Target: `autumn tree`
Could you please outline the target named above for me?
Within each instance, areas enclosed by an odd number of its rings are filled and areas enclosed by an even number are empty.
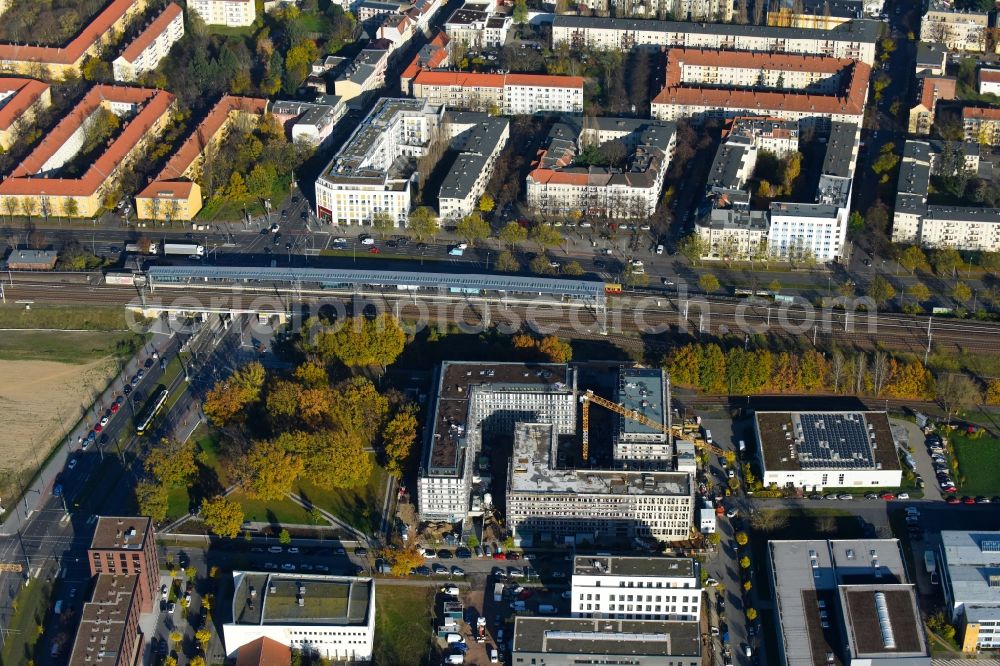
[[[335,389],[336,396],[332,406],[331,421],[342,429],[355,431],[361,438],[366,447],[370,446],[385,423],[389,408],[388,398],[380,394],[371,381],[364,377],[356,376],[339,383]]]
[[[214,424],[223,425],[235,420],[243,420],[246,408],[260,399],[266,375],[264,368],[259,362],[253,362],[235,371],[231,377],[216,384],[207,394],[203,406],[203,412]]]
[[[563,273],[568,276],[578,277],[584,275],[584,270],[581,264],[577,261],[571,261],[563,266]]]
[[[972,292],[968,285],[964,282],[960,281],[953,286],[951,293],[952,298],[960,302],[969,302],[972,298]]]
[[[472,213],[461,218],[457,224],[456,231],[457,235],[473,245],[479,241],[486,239],[490,233],[490,226],[482,217],[479,213]]]
[[[403,470],[403,466],[409,455],[417,435],[416,408],[409,404],[402,407],[385,426],[382,439],[387,471],[397,478],[401,477]]]
[[[147,473],[154,477],[166,488],[172,488],[183,484],[197,473],[197,466],[195,456],[195,445],[193,439],[185,442],[167,438],[162,438],[159,443],[150,450],[145,459],[144,466]]]
[[[211,639],[211,631],[207,626],[200,629],[195,632],[195,639],[200,645],[203,652],[206,651],[208,644]]]
[[[478,202],[478,208],[481,213],[490,213],[495,207],[495,201],[489,193],[484,193],[480,198]]]
[[[985,403],[989,405],[1000,405],[1000,379],[996,378],[988,380],[985,395]]]
[[[736,532],[735,539],[739,546],[742,547],[746,546],[749,540],[747,533],[743,531]]]
[[[908,292],[911,297],[918,302],[925,302],[930,298],[931,294],[929,288],[924,284],[920,282],[917,282],[909,286]]]
[[[932,255],[931,260],[934,270],[938,275],[954,275],[963,264],[962,258],[958,251],[953,248],[943,248],[934,251]]]
[[[245,458],[246,474],[244,481],[244,490],[252,497],[267,501],[275,501],[283,499],[291,490],[293,484],[304,471],[303,459],[298,453],[287,449],[284,442],[280,439],[275,441],[254,442]]]
[[[539,341],[537,346],[538,350],[549,362],[558,363],[568,363],[572,358],[572,348],[569,343],[555,336],[550,335],[543,338]]]
[[[416,543],[412,543],[401,549],[391,549],[387,548],[380,550],[378,554],[381,559],[389,564],[392,575],[399,576],[404,576],[409,575],[410,571],[424,564],[425,560],[423,555],[418,551]]]
[[[136,484],[134,491],[138,508],[141,515],[149,516],[154,523],[162,522],[166,518],[168,510],[168,497],[169,493],[167,487],[158,482],[150,481],[141,481]]]
[[[949,424],[953,414],[959,413],[978,403],[982,397],[976,384],[965,374],[949,373],[938,378],[935,397],[940,405],[946,412]]]
[[[557,246],[562,242],[563,238],[556,228],[546,224],[537,224],[531,231],[530,236],[531,240],[538,244],[540,252],[544,252],[545,248]]]
[[[203,521],[210,531],[218,536],[225,538],[234,538],[239,535],[245,517],[242,506],[235,500],[229,497],[217,496],[213,498],[203,500],[200,509],[200,515]]]
[[[881,275],[878,275],[873,278],[868,290],[867,295],[880,307],[882,307],[897,295],[895,289],[889,281]]]
[[[349,367],[357,367],[377,365],[383,369],[390,364],[402,353],[406,340],[406,336],[398,320],[387,314],[381,314],[371,319],[363,316],[350,318],[331,327],[326,326],[320,319],[315,317],[307,321],[303,349],[306,353],[315,355],[325,362],[337,360]]]
[[[520,271],[521,267],[520,263],[510,251],[504,250],[498,256],[494,264],[494,267],[497,271],[510,273]]]
[[[356,432],[348,430],[335,431],[327,430],[316,434],[313,447],[306,461],[306,474],[312,482],[323,488],[358,488],[367,483],[373,468],[371,458],[365,449],[361,438]]]
[[[701,275],[698,282],[700,288],[707,293],[715,292],[720,288],[720,284],[716,276],[710,273],[706,273]]]
[[[440,232],[440,227],[437,216],[432,208],[425,206],[421,206],[411,212],[408,221],[408,227],[417,238],[422,240],[436,236]]]
[[[900,255],[898,261],[901,267],[913,274],[918,269],[924,269],[929,267],[926,255],[918,246],[908,246]]]

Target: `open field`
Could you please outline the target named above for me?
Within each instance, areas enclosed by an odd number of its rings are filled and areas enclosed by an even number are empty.
[[[985,436],[970,438],[956,432],[949,434],[949,440],[953,447],[959,463],[959,477],[961,493],[971,495],[1000,495],[1000,467],[996,463],[1000,454],[1000,440]]]
[[[93,306],[79,307],[35,305],[29,310],[20,305],[1,305],[0,310],[0,329],[9,328],[25,328],[67,330],[127,331],[130,315],[120,306]]]
[[[376,587],[375,600],[376,606],[374,662],[383,666],[410,666],[429,663],[429,652],[433,621],[432,611],[435,592],[434,588],[391,585],[381,585]]]
[[[39,360],[70,364],[79,364],[115,356],[131,356],[144,340],[139,335],[127,332],[81,331],[3,331],[0,335],[0,360]]]
[[[94,399],[104,388],[117,371],[115,360],[105,357],[78,365],[38,360],[0,360],[0,375],[5,381],[0,384],[0,409],[5,417],[5,429],[2,470],[5,475],[2,485],[11,484],[10,473],[19,474],[25,483],[31,479],[34,468],[46,458],[50,449],[61,443],[61,438],[83,415]],[[0,492],[8,496],[8,489],[0,486]]]
[[[388,476],[385,469],[375,463],[368,482],[364,487],[356,489],[322,489],[304,480],[299,480],[292,489],[304,499],[336,516],[348,524],[364,532],[376,531],[380,522],[380,514]]]
[[[30,663],[36,656],[36,645],[41,641],[45,647],[55,640],[65,646],[71,639],[69,631],[60,631],[54,636],[47,635],[43,638],[37,631],[37,627],[41,626],[48,612],[48,607],[51,602],[52,583],[33,578],[29,583],[22,587],[14,600],[16,609],[6,627],[8,631],[0,657],[0,662],[3,666]]]

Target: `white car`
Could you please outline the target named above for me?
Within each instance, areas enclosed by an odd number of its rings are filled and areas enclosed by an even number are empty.
[[[69,460],[67,464],[67,470],[73,470],[77,464],[77,460],[74,458]]]
[[[287,571],[295,571],[296,568],[294,564],[288,563],[286,563],[281,565],[281,569]]]
[[[272,233],[275,233],[279,231],[280,227],[279,223],[275,223],[271,225],[270,229]]]
[[[338,238],[333,239],[332,243],[335,245],[346,245],[348,242],[347,238],[342,237],[338,237]]]
[[[168,585],[164,584],[161,587],[160,591],[161,595],[161,599],[165,601],[168,599],[168,589],[169,591]]]
[[[904,492],[896,494],[897,499],[901,499],[905,500],[910,498],[909,497],[908,493]]]
[[[632,260],[630,263],[631,266],[635,268],[642,268],[644,265],[642,261],[640,260]]]
[[[362,245],[370,246],[375,244],[375,239],[370,236],[364,236],[359,239]]]
[[[463,251],[468,249],[468,244],[464,242],[460,242],[455,245],[455,248]]]

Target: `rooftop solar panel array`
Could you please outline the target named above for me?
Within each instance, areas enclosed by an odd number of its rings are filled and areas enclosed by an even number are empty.
[[[867,422],[863,415],[855,413],[835,414],[803,413],[793,417],[794,436],[797,444],[797,451],[802,469],[867,469],[876,468],[872,447],[874,439],[873,429]]]

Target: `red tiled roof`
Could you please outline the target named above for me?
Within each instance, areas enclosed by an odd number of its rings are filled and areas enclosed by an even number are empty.
[[[291,652],[290,648],[267,637],[262,637],[240,647],[237,655],[236,666],[284,666],[291,663]]]
[[[111,172],[142,139],[159,118],[169,109],[175,98],[168,92],[159,90],[108,85],[95,85],[85,96],[47,135],[37,147],[15,168],[10,177],[0,183],[0,195],[38,195],[43,193],[55,196],[89,196],[97,191]],[[71,179],[34,177],[45,164],[98,108],[103,101],[137,104],[143,105],[137,115],[131,118],[109,147],[97,159],[80,178]]]
[[[196,160],[218,131],[223,127],[231,112],[238,111],[262,115],[267,111],[267,100],[264,99],[224,95],[170,159],[158,175],[138,196],[143,197],[153,197],[155,193],[166,189],[165,183],[184,177],[184,173]]]
[[[406,67],[401,75],[401,79],[406,80],[411,79],[417,75],[422,69],[434,69],[440,66],[448,56],[446,48],[450,40],[445,32],[439,30],[429,42],[428,46],[432,47],[431,53],[426,62],[421,63],[419,52],[407,67]]]
[[[132,8],[137,0],[114,0],[102,11],[74,38],[66,45],[61,47],[51,47],[4,43],[0,43],[0,60],[63,64],[73,64],[119,20]]]
[[[163,12],[158,15],[140,35],[130,43],[120,56],[129,62],[133,62],[166,30],[168,26],[182,11],[181,7],[174,3],[170,3]]]
[[[0,77],[0,92],[16,91],[12,97],[0,108],[0,129],[5,130],[11,127],[16,120],[32,106],[49,87],[48,83],[26,78]]]
[[[984,107],[965,107],[962,111],[962,116],[963,120],[969,119],[982,120],[1000,120],[1000,108]]]
[[[829,57],[697,49],[668,49],[667,55],[666,85],[654,99],[652,104],[671,104],[700,105],[753,110],[758,109],[763,113],[774,110],[862,115],[871,71],[870,66],[863,62]],[[682,83],[681,63],[726,67],[737,67],[826,72],[844,71],[848,80],[845,94],[826,95],[822,94],[758,91],[741,88],[704,87]]]
[[[1000,83],[1000,70],[996,69],[987,69],[985,68],[980,70],[979,77],[981,82]]]
[[[957,79],[945,77],[922,77],[918,85],[920,92],[919,98],[920,102],[926,109],[931,110],[936,106],[936,102],[942,100],[951,100],[956,98]]]
[[[419,71],[413,79],[413,85],[448,86],[502,88],[507,85],[518,86],[573,88],[583,88],[583,77],[567,76],[556,76],[521,74],[492,74],[469,72],[431,71]]]

